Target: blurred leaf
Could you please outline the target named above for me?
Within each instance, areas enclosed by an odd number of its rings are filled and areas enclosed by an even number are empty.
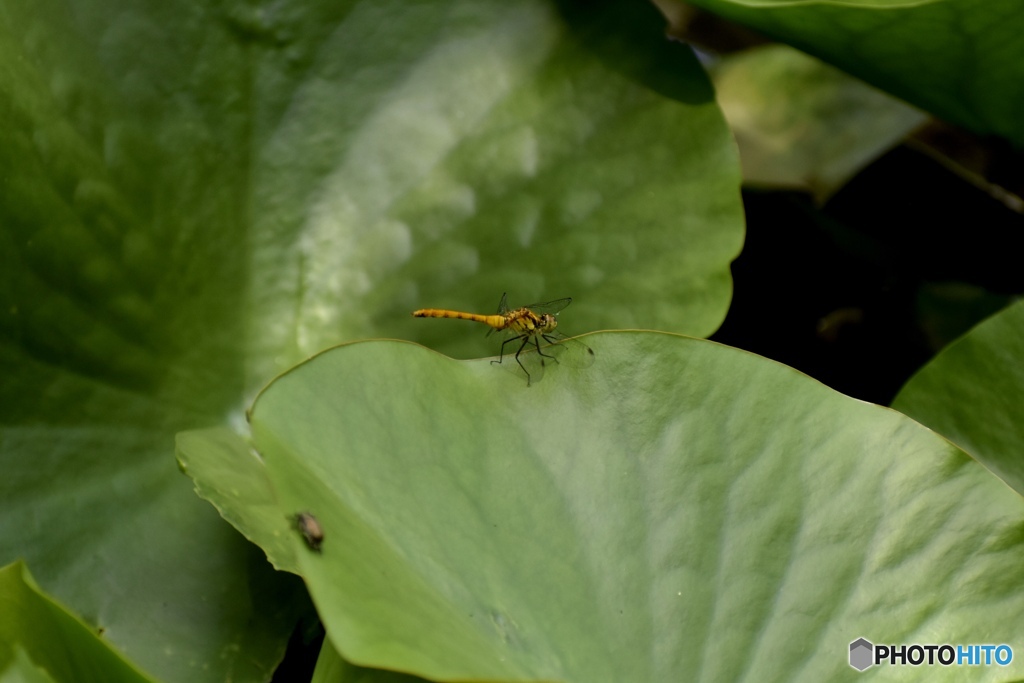
[[[1024,42],[1018,39],[1024,32],[1024,15],[1017,0],[840,0],[790,1],[768,0],[695,0],[694,4],[751,27],[767,35],[816,56],[884,90],[942,118],[981,133],[1001,135],[1020,144],[1024,143],[1024,117],[1019,116],[1024,102]]]
[[[16,562],[0,569],[0,673],[0,681],[79,681],[140,682],[149,680],[137,671],[106,643],[103,638],[41,591],[22,562]]]
[[[347,662],[340,656],[331,644],[329,640],[325,640],[312,681],[312,683],[421,683],[423,679],[395,672],[376,669],[369,669],[358,667]]]
[[[265,680],[280,659],[302,601],[299,581],[271,570],[262,553],[222,522],[173,469],[173,436],[184,428],[243,425],[242,408],[270,376],[326,346],[363,335],[406,334],[476,354],[493,349],[474,335],[413,320],[408,312],[422,305],[492,305],[506,288],[515,300],[576,295],[570,329],[639,324],[708,334],[723,318],[730,296],[729,262],[741,248],[742,220],[735,153],[706,78],[688,49],[664,42],[655,10],[640,4],[566,14],[546,2],[291,2],[264,4],[138,0],[4,2],[0,18],[0,433],[0,563],[23,556],[41,584],[150,674],[174,681]],[[245,495],[258,495],[260,481],[251,479]]]
[[[1020,419],[1024,402],[1024,302],[1018,302],[980,324],[962,338],[947,347],[907,383],[893,402],[893,407],[944,435],[972,455],[1020,494],[1024,495],[1024,425]]]
[[[918,289],[916,306],[917,314],[933,355],[967,332],[978,323],[1008,306],[1014,298],[1009,295],[995,293],[980,286],[964,282],[946,281],[942,282],[924,282]],[[992,245],[995,250],[1000,245]]]
[[[788,47],[773,44],[726,57],[711,70],[721,107],[739,143],[745,183],[808,190],[821,202],[837,190],[865,166],[926,120],[924,114],[839,71]]]
[[[46,670],[34,664],[31,659],[22,647],[16,644],[12,649],[13,654],[8,665],[0,673],[0,683],[54,683],[54,679],[48,674]]]
[[[586,335],[597,356],[590,369],[552,366],[529,388],[521,375],[483,360],[458,362],[405,342],[365,342],[331,349],[278,378],[257,398],[251,413],[254,438],[283,511],[314,513],[324,532],[321,553],[311,551],[295,530],[289,538],[330,640],[347,660],[443,680],[678,681],[680,671],[700,671],[704,680],[736,680],[755,670],[760,680],[837,680],[857,676],[846,662],[848,643],[861,636],[884,642],[1013,642],[1024,610],[1024,503],[965,453],[897,412],[847,398],[782,365],[709,342],[645,331]],[[976,672],[989,680],[1021,669]]]

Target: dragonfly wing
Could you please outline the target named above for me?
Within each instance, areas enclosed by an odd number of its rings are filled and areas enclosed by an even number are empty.
[[[577,337],[569,337],[555,330],[543,335],[546,346],[542,346],[542,351],[559,362],[575,368],[586,368],[593,364],[595,358],[594,351]]]
[[[508,313],[510,309],[508,308],[507,297],[507,292],[502,294],[497,313],[503,315]]]
[[[524,306],[539,315],[548,314],[557,314],[568,306],[572,301],[571,297],[564,298],[548,302],[531,304]]]

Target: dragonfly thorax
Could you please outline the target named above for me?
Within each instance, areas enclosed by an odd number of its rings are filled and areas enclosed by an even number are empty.
[[[557,325],[557,318],[551,314],[538,315],[528,308],[521,308],[506,314],[504,329],[518,333],[535,334],[547,333],[554,330]]]

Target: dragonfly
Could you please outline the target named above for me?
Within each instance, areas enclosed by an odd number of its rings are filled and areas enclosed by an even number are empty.
[[[499,303],[498,312],[492,315],[478,314],[445,309],[421,309],[413,312],[413,317],[450,318],[468,320],[483,323],[491,328],[487,335],[497,332],[505,332],[510,336],[502,344],[499,360],[490,362],[500,364],[503,360],[506,346],[516,341],[522,341],[514,356],[516,361],[527,376],[527,387],[531,382],[531,376],[519,356],[532,344],[539,356],[558,362],[557,358],[543,351],[540,345],[542,339],[552,345],[559,344],[570,339],[556,330],[558,314],[572,302],[572,298],[568,297],[548,302],[531,304],[515,309],[509,309],[506,292]],[[582,346],[588,356],[594,356],[594,351],[578,340],[572,340],[574,344]]]

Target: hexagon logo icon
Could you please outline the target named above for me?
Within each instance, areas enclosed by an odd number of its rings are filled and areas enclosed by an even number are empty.
[[[849,644],[849,665],[859,671],[863,671],[873,665],[873,644],[864,638],[859,638]]]

